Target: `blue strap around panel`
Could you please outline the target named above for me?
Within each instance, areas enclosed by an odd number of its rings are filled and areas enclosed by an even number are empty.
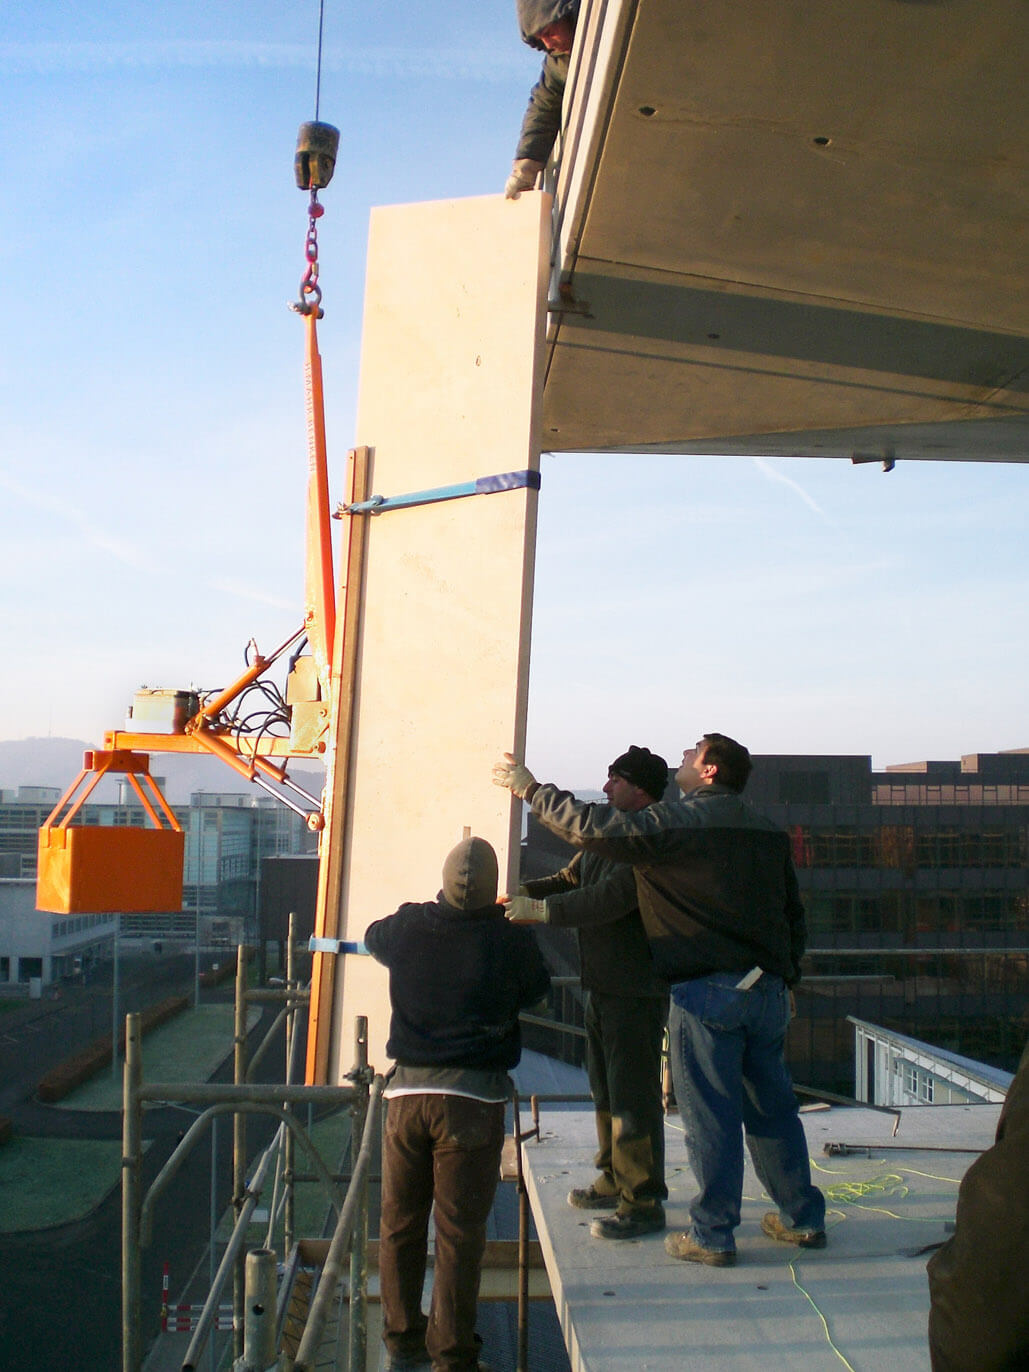
[[[316,952],[339,954],[355,954],[369,956],[368,951],[363,942],[349,942],[332,938],[311,936],[308,945],[309,951]]]
[[[538,490],[541,484],[539,472],[527,469],[479,477],[472,481],[390,497],[374,496],[365,501],[341,507],[341,513],[346,514],[380,513],[392,510],[462,498],[475,495],[496,493],[524,488]]]

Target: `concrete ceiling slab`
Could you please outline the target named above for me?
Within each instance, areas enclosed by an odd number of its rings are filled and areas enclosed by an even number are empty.
[[[714,7],[671,0],[601,0],[585,9],[566,104],[565,152],[557,177],[555,269],[542,442],[552,450],[807,452],[848,457],[860,449],[922,458],[1028,460],[1029,293],[1026,289],[1029,8],[1018,0],[1001,0],[987,10],[963,0],[872,0],[860,6],[836,0]]]

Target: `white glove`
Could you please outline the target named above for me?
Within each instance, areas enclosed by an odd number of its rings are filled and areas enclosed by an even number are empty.
[[[512,170],[505,185],[504,193],[506,198],[514,200],[518,199],[522,190],[530,190],[534,188],[537,178],[543,169],[543,164],[532,159],[515,159],[512,166]]]
[[[547,923],[549,919],[546,900],[523,896],[514,896],[504,902],[505,910],[505,915],[512,923],[521,924]]]
[[[510,789],[518,798],[523,798],[529,790],[536,785],[536,780],[532,773],[511,754],[505,752],[503,760],[494,765],[492,772],[493,784]]]

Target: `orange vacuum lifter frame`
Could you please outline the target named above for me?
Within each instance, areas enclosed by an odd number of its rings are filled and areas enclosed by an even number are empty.
[[[312,222],[308,251],[311,267],[301,286],[300,311],[306,322],[305,391],[309,456],[305,540],[305,624],[268,657],[259,655],[236,682],[202,705],[180,733],[156,734],[117,730],[104,733],[105,749],[86,753],[84,770],[40,832],[40,874],[38,908],[59,911],[166,911],[180,908],[184,835],[149,773],[149,753],[211,753],[305,818],[309,828],[319,833],[319,875],[314,935],[325,940],[338,937],[343,880],[342,841],[348,796],[359,616],[367,520],[344,520],[340,554],[339,614],[335,589],[321,361],[315,324],[321,312]],[[298,746],[292,738],[266,737],[251,740],[219,722],[220,713],[306,633],[328,723],[310,746]],[[67,826],[103,774],[125,770],[156,828]],[[313,954],[306,1074],[308,1085],[327,1081],[336,954],[318,951]],[[326,782],[321,802],[289,779],[285,765],[271,759],[318,756],[326,762]],[[371,451],[361,446],[348,452],[344,508],[368,498]],[[135,772],[146,776],[171,827],[164,829],[136,779]],[[65,820],[55,825],[55,818],[90,770],[97,773]],[[275,788],[290,789],[315,807],[308,811]],[[59,875],[73,853],[77,854],[73,878]],[[154,891],[142,891],[141,872],[154,877]]]
[[[332,674],[331,656],[336,623],[330,505],[321,360],[317,342],[316,307],[306,313],[305,393],[309,453],[306,516],[305,570],[305,624],[268,657],[259,655],[238,680],[206,703],[186,724],[184,734],[144,734],[114,730],[105,734],[105,746],[111,749],[125,748],[165,752],[209,752],[302,816],[312,831],[320,831],[325,823],[321,802],[289,779],[285,765],[269,761],[273,757],[322,757],[328,746],[327,741],[310,749],[300,749],[286,738],[264,738],[251,745],[217,723],[221,712],[269,669],[280,656],[306,633],[315,663],[323,701],[330,698]],[[272,782],[295,793],[315,808],[307,810],[274,788]]]
[[[308,313],[305,369],[309,451],[305,562],[305,624],[269,656],[258,655],[236,682],[202,704],[181,733],[138,733],[126,730],[106,731],[103,749],[85,752],[83,770],[39,832],[38,908],[60,913],[154,912],[180,909],[184,842],[181,828],[149,772],[149,753],[210,753],[304,818],[311,831],[320,831],[326,823],[321,801],[289,778],[284,760],[290,757],[319,757],[330,751],[331,730],[307,747],[297,747],[289,737],[263,737],[251,741],[218,722],[223,711],[307,633],[323,700],[330,700],[336,619],[321,361],[317,346],[316,308]],[[126,773],[155,828],[68,825],[103,776],[113,772]],[[170,827],[166,829],[143,789],[137,776],[145,777]],[[90,772],[95,774],[63,820],[57,818]]]
[[[57,803],[38,833],[37,908],[58,913],[153,913],[175,911],[182,907],[183,830],[150,772],[148,755],[127,750],[97,750],[85,752],[82,771]],[[71,825],[72,821],[101,779],[110,773],[127,775],[154,828]],[[138,777],[143,776],[161,813],[151,802]],[[92,778],[74,802],[72,798],[90,772]],[[145,883],[139,879],[141,870],[148,874]]]

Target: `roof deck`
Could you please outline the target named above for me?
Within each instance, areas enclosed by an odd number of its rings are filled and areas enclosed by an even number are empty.
[[[801,1112],[817,1183],[828,1195],[828,1248],[812,1252],[774,1243],[760,1232],[760,1218],[770,1208],[747,1158],[738,1266],[721,1270],[674,1260],[665,1253],[661,1234],[619,1243],[589,1238],[589,1215],[567,1206],[566,1191],[591,1179],[595,1137],[590,1109],[553,1109],[541,1104],[541,1140],[524,1145],[531,1204],[573,1372],[622,1372],[633,1365],[648,1372],[677,1372],[692,1366],[735,1372],[801,1366],[808,1372],[851,1367],[866,1372],[922,1372],[930,1367],[926,1331],[929,1304],[926,1272],[927,1246],[944,1241],[954,1217],[958,1183],[979,1152],[992,1144],[1000,1106],[918,1107],[892,1114],[865,1108],[812,1108]],[[666,1124],[669,1230],[685,1228],[693,1185],[678,1116],[671,1115]]]

